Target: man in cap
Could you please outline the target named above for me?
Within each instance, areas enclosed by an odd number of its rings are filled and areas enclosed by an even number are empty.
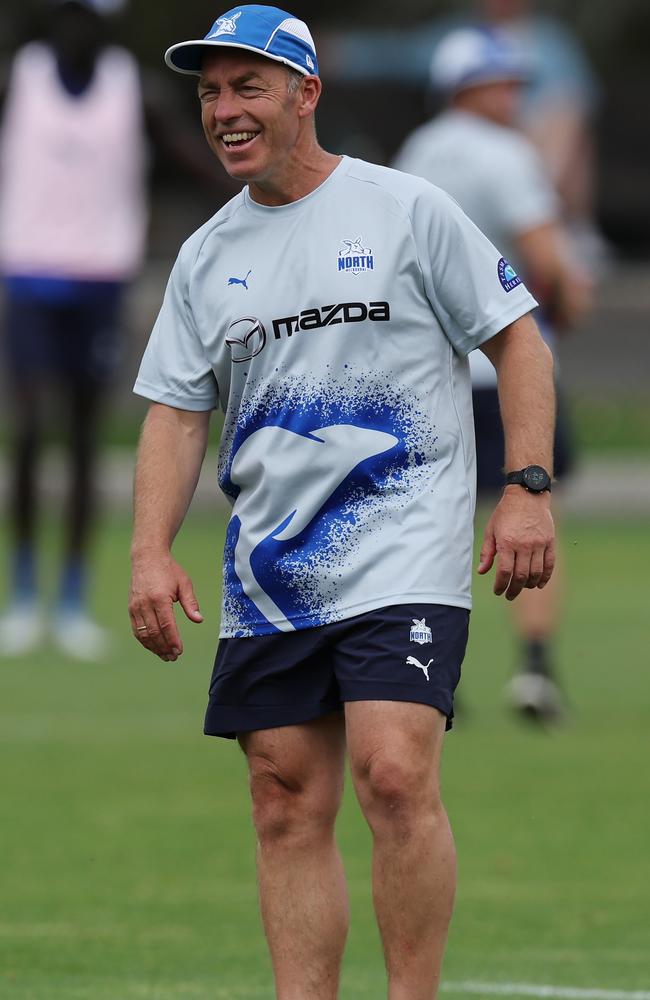
[[[446,100],[446,110],[408,136],[393,165],[430,181],[451,194],[470,218],[522,273],[541,304],[540,327],[549,346],[553,345],[553,328],[565,332],[581,321],[589,304],[590,286],[585,274],[573,261],[561,222],[559,203],[533,145],[515,128],[521,95],[529,70],[523,51],[507,36],[495,30],[465,28],[450,32],[434,51],[431,69],[432,84]],[[518,671],[508,690],[514,706],[527,717],[542,721],[556,721],[563,713],[562,697],[555,678],[552,650],[559,612],[558,570],[544,590],[525,590],[513,607],[514,621],[520,644]],[[478,493],[490,501],[501,488],[504,447],[495,368],[479,349],[470,354],[477,447]],[[570,470],[570,438],[566,417],[561,407],[556,427],[554,454],[555,477],[561,481]]]
[[[326,152],[318,143],[313,119],[322,89],[315,50],[307,26],[284,10],[256,5],[236,7],[219,17],[205,38],[173,46],[165,57],[172,68],[197,75],[205,137],[226,171],[248,186],[186,242],[179,255],[134,388],[152,402],[144,424],[137,462],[130,612],[133,634],[164,661],[175,661],[184,651],[172,608],[179,601],[190,621],[203,620],[189,576],[171,556],[171,545],[187,511],[203,459],[212,409],[224,410],[218,482],[233,508],[225,543],[222,621],[205,725],[206,734],[238,738],[248,760],[256,831],[262,913],[280,1000],[335,999],[348,924],[347,893],[333,828],[341,799],[346,749],[358,798],[374,838],[373,890],[392,1000],[430,1000],[435,997],[454,893],[454,846],[439,790],[439,760],[466,643],[470,600],[474,461],[467,351],[481,345],[499,370],[510,480],[488,526],[479,571],[485,574],[496,560],[495,592],[513,600],[524,587],[545,586],[553,569],[553,529],[549,506],[553,403],[552,360],[529,314],[535,303],[509,264],[442,191],[405,174]]]

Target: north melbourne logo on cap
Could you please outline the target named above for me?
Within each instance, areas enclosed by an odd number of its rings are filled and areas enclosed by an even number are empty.
[[[165,57],[167,65],[179,72],[200,75],[205,54],[211,46],[224,46],[242,49],[286,65],[305,75],[318,73],[318,61],[312,36],[305,22],[278,8],[252,4],[245,4],[227,11],[215,20],[205,38],[176,43],[167,50]]]
[[[235,35],[237,28],[237,21],[241,15],[241,10],[231,17],[222,17],[216,20],[216,28],[209,34],[208,38],[214,38],[226,34]]]

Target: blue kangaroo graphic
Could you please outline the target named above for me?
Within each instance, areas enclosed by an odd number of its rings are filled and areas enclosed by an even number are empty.
[[[228,278],[228,286],[233,285],[240,284],[244,286],[248,290],[247,280],[249,276],[252,272],[251,268],[246,275],[244,279],[240,279],[235,277]]]
[[[248,437],[234,455],[231,472],[231,481],[242,489],[233,507],[233,516],[239,517],[242,528],[235,550],[234,568],[245,593],[267,620],[272,621],[281,632],[289,632],[295,629],[255,577],[250,559],[257,545],[267,538],[283,541],[296,537],[318,514],[326,501],[359,463],[393,448],[398,442],[397,438],[385,432],[349,425],[333,425],[314,429],[305,436],[276,425],[262,427]],[[261,455],[273,454],[277,460],[267,471],[263,482],[257,481],[258,471],[262,464]],[[295,502],[298,483],[302,486],[301,501]],[[310,469],[309,479],[305,481],[305,469]]]

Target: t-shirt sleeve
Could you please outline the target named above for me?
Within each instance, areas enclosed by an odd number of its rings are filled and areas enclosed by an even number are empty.
[[[182,253],[172,271],[161,308],[144,354],[134,388],[134,393],[179,409],[200,411],[214,409],[219,403],[218,387],[214,373],[207,359],[193,315],[188,292],[188,284],[184,274]]]
[[[459,353],[467,354],[514,321],[532,310],[538,305],[510,264],[463,212],[455,201],[438,188],[428,186],[418,194],[412,209],[411,221],[426,294],[447,337]]]
[[[557,221],[559,217],[559,204],[557,196],[548,179],[542,163],[535,150],[522,142],[511,150],[511,155],[502,157],[499,175],[492,188],[494,212],[504,230],[516,234]]]

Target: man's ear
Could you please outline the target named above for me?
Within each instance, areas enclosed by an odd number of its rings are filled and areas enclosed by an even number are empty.
[[[301,85],[300,89],[299,114],[300,117],[307,117],[315,112],[322,90],[322,83],[319,77],[312,75],[307,75]]]

